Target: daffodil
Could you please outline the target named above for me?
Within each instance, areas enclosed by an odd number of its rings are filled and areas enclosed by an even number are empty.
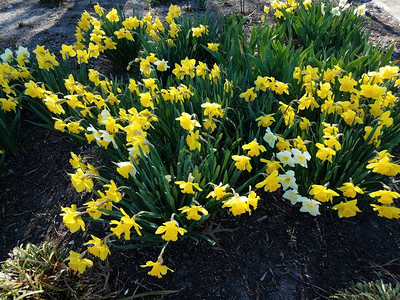
[[[119,18],[117,10],[114,8],[108,12],[106,16],[107,19],[111,22],[118,22],[119,20]]]
[[[309,128],[311,124],[309,120],[307,118],[303,117],[302,116],[300,123],[299,121],[299,126],[301,130],[307,130],[307,128]]]
[[[268,143],[268,145],[272,148],[274,148],[275,144],[278,139],[278,137],[273,133],[269,127],[266,130],[266,132],[263,138],[264,141]]]
[[[74,154],[76,153],[71,152],[71,159],[69,161],[72,167],[75,169],[82,168],[80,169],[85,170],[86,167],[82,160],[82,157],[79,155]]]
[[[228,207],[230,212],[235,216],[238,215],[248,212],[251,213],[251,210],[249,206],[248,197],[244,196],[239,196],[238,194],[234,194],[231,198],[227,198],[229,199],[223,201],[223,208]]]
[[[110,221],[110,225],[116,225],[116,227],[111,227],[111,232],[113,232],[119,239],[123,233],[124,234],[125,240],[130,240],[130,230],[133,226],[138,235],[141,236],[142,234],[139,230],[143,228],[136,222],[137,218],[136,216],[131,217],[125,212],[123,208],[120,208],[120,210],[123,215],[120,220],[121,221],[113,220]]]
[[[338,196],[340,195],[332,189],[328,189],[324,186],[320,185],[312,185],[309,194],[314,196],[315,199],[321,202],[327,202],[329,201],[333,202],[333,197]]]
[[[280,188],[281,186],[280,182],[282,178],[279,175],[278,171],[276,170],[275,170],[270,174],[261,182],[257,184],[256,183],[256,188],[264,188],[264,191],[269,192],[273,192]]]
[[[175,184],[179,185],[180,189],[181,189],[182,193],[189,194],[194,194],[195,192],[193,188],[197,189],[198,191],[202,191],[198,183],[193,183],[190,179],[190,175],[188,181],[175,181]]]
[[[326,147],[322,144],[318,143],[316,143],[316,147],[319,149],[316,154],[316,157],[323,161],[329,160],[328,161],[332,162],[332,158],[336,153],[336,151],[328,147]]]
[[[208,48],[212,51],[214,52],[218,50],[219,44],[220,43],[207,43]]]
[[[253,101],[254,101],[257,95],[254,92],[254,87],[250,88],[244,92],[239,95],[240,98],[244,98],[246,102]]]
[[[249,150],[247,154],[247,155],[251,157],[254,156],[258,156],[260,155],[260,151],[265,153],[266,149],[263,145],[259,145],[257,141],[256,142],[255,140],[251,142],[242,146],[242,149],[245,150]]]
[[[85,270],[87,267],[91,267],[93,266],[93,262],[91,260],[81,257],[81,254],[78,253],[71,250],[69,256],[65,259],[70,262],[68,264],[68,265],[72,270],[77,271],[82,274]]]
[[[295,161],[292,155],[292,152],[287,150],[285,150],[280,152],[275,156],[279,159],[278,160],[283,164],[283,166],[289,165],[287,166],[294,167],[295,165]]]
[[[69,174],[71,177],[71,181],[73,185],[77,191],[79,193],[86,189],[89,193],[91,191],[94,185],[93,181],[92,180],[93,176],[89,174],[85,174],[83,170],[79,168],[78,168],[74,174]]]
[[[203,207],[198,205],[191,205],[189,206],[185,206],[179,209],[182,213],[186,213],[187,215],[187,219],[190,220],[195,220],[197,221],[201,219],[201,215],[199,214],[201,211],[202,215],[208,215],[208,211]]]
[[[271,174],[274,170],[279,170],[279,169],[283,170],[283,168],[280,162],[278,161],[262,159],[259,160],[267,164],[266,172],[267,174]]]
[[[345,182],[338,190],[342,191],[343,195],[346,197],[355,198],[357,193],[360,194],[364,194],[363,190],[358,186],[356,186],[351,182]]]
[[[125,162],[120,162],[116,163],[117,167],[117,172],[122,176],[125,178],[129,178],[129,176],[135,177],[136,173],[136,169],[131,161],[127,161]]]
[[[233,155],[232,158],[235,162],[236,161],[235,165],[238,169],[243,171],[246,170],[249,172],[252,170],[252,167],[250,163],[251,158],[247,156],[241,155]]]
[[[310,215],[315,216],[320,215],[319,208],[319,207],[321,204],[320,202],[306,198],[307,197],[298,197],[298,202],[301,202],[302,206],[300,209],[301,212],[308,212]]]
[[[66,227],[73,233],[77,232],[80,228],[83,231],[85,231],[85,224],[81,217],[82,213],[78,212],[75,204],[74,204],[70,206],[72,207],[61,207],[61,210],[64,212],[60,215],[63,217],[63,222]]]
[[[210,117],[214,117],[219,118],[223,117],[224,113],[220,104],[216,103],[213,103],[207,102],[200,105],[202,106],[200,107],[204,108],[204,115]]]
[[[400,174],[400,165],[391,162],[390,158],[388,157],[384,157],[384,158],[378,161],[379,162],[370,163],[365,167],[368,169],[372,169],[372,172],[378,173],[383,175],[392,176],[396,176],[399,172]]]
[[[379,197],[377,200],[377,201],[383,204],[391,204],[393,203],[393,199],[399,198],[400,196],[400,194],[399,193],[388,190],[378,190],[380,191],[376,191],[369,194],[372,198]]]
[[[292,205],[294,205],[299,202],[297,200],[299,195],[297,190],[296,190],[289,189],[285,191],[285,193],[281,196],[284,198],[290,201]]]
[[[190,132],[192,132],[193,131],[195,127],[201,127],[200,123],[196,120],[191,118],[194,116],[192,115],[187,114],[189,113],[183,112],[180,117],[174,119],[180,121],[180,126],[184,129]]]
[[[298,164],[305,168],[308,168],[307,163],[307,161],[310,161],[311,157],[311,155],[306,151],[303,152],[296,148],[292,148],[291,151],[291,152],[293,156],[293,160],[295,164]]]
[[[262,126],[263,127],[268,127],[273,124],[274,121],[275,123],[275,120],[273,116],[275,114],[269,114],[267,115],[261,116],[255,119],[256,123],[257,121],[258,127]]]
[[[226,191],[227,188],[229,188],[229,186],[228,184],[222,185],[222,183],[218,184],[220,185],[215,185],[213,191],[212,191],[208,194],[206,198],[214,197],[217,201],[222,199],[223,198],[228,194]]]
[[[281,179],[280,178],[279,182],[282,186],[283,190],[287,190],[289,188],[296,190],[298,189],[298,185],[296,184],[296,180],[294,171],[292,170],[290,170],[283,174],[281,174],[279,175]]]
[[[88,251],[95,256],[100,258],[100,259],[104,261],[107,257],[111,253],[108,246],[100,239],[95,236],[91,235],[92,239],[90,240],[86,243],[83,245],[88,245]]]
[[[183,228],[179,227],[179,223],[175,220],[171,220],[171,221],[164,222],[163,225],[159,226],[155,232],[155,234],[163,234],[161,238],[166,241],[177,241],[178,239],[178,234],[183,235],[187,232],[187,230]]]
[[[284,151],[289,151],[289,153],[291,149],[291,145],[289,140],[287,140],[280,136],[277,136],[278,143],[277,141],[276,146],[281,152]]]
[[[343,76],[343,77],[339,79],[339,81],[341,85],[339,89],[340,91],[347,92],[352,92],[354,88],[354,87],[357,83],[357,81],[351,78],[351,74],[347,76]]]
[[[353,201],[341,202],[332,207],[333,210],[338,210],[338,214],[339,218],[343,218],[343,217],[347,218],[355,216],[357,212],[361,212],[361,210],[356,206],[357,204],[357,200],[351,200]]]
[[[378,216],[387,218],[388,219],[399,219],[400,217],[400,208],[392,206],[382,205],[371,204],[371,207],[372,205],[374,211],[378,211]]]
[[[151,270],[147,274],[158,278],[162,278],[163,275],[166,275],[167,271],[175,272],[173,270],[164,265],[158,260],[155,262],[151,261],[147,261],[145,265],[141,265],[142,268],[151,267]]]

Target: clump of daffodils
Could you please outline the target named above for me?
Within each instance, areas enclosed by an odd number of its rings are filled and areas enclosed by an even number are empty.
[[[368,203],[379,216],[394,219],[400,218],[400,209],[396,205],[399,194],[392,190],[390,183],[400,172],[400,166],[390,151],[399,142],[400,120],[397,116],[398,99],[392,87],[400,84],[399,67],[388,66],[360,75],[347,72],[342,65],[325,66],[296,65],[290,82],[285,82],[278,76],[266,75],[257,69],[253,79],[227,68],[226,61],[221,61],[225,48],[222,42],[208,38],[213,29],[203,24],[185,29],[179,21],[181,14],[179,6],[171,5],[164,22],[149,13],[143,17],[124,17],[115,8],[107,12],[97,4],[94,8],[97,16],[85,12],[79,20],[74,45],[61,45],[61,60],[40,45],[34,51],[37,67],[46,74],[60,71],[65,64],[74,61],[83,74],[66,74],[57,90],[34,78],[23,65],[29,62],[29,53],[22,49],[15,52],[5,51],[1,57],[2,86],[8,97],[0,98],[1,108],[6,111],[13,111],[18,103],[17,94],[11,87],[12,80],[23,80],[22,96],[34,101],[50,116],[55,129],[72,135],[100,148],[108,160],[105,166],[95,166],[89,163],[90,159],[71,152],[70,181],[78,193],[87,193],[92,199],[80,206],[61,207],[63,222],[72,233],[87,230],[86,222],[93,220],[105,223],[107,233],[102,237],[93,236],[84,244],[88,248],[81,253],[71,251],[68,261],[71,268],[81,273],[94,264],[88,254],[105,261],[111,252],[109,246],[137,247],[144,244],[162,245],[162,251],[156,261],[149,260],[140,267],[149,268],[148,274],[160,278],[172,269],[164,265],[163,255],[167,245],[188,238],[197,239],[202,236],[194,230],[208,219],[222,213],[236,215],[251,214],[259,205],[262,193],[277,193],[304,212],[317,217],[324,208],[337,211],[339,218],[349,218],[361,213],[361,203]],[[171,51],[180,43],[179,34],[194,40],[205,39],[204,49],[215,57],[210,63],[188,56],[171,63],[156,46],[152,50],[144,50],[128,65],[137,68],[139,76],[122,81],[109,79],[87,65],[101,54],[124,54],[125,46],[140,41],[139,34],[152,45],[160,45]],[[273,1],[271,5],[277,18],[293,13],[301,6],[308,11],[313,2]],[[341,2],[339,12],[345,10],[347,4]],[[106,31],[110,24],[118,30]],[[17,66],[9,65],[16,59]],[[355,13],[362,15],[361,9]]]

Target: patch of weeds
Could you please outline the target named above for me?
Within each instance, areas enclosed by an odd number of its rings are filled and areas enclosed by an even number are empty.
[[[116,296],[117,293],[110,294],[106,289],[107,285],[108,272],[99,269],[88,272],[83,275],[73,271],[64,263],[68,255],[68,249],[61,247],[54,246],[48,243],[39,246],[32,244],[17,247],[9,254],[10,258],[5,261],[0,272],[0,299],[10,299],[30,297],[44,299],[110,299]]]
[[[18,28],[27,27],[33,28],[35,26],[32,24],[26,23],[21,21],[21,22],[18,23]]]
[[[396,285],[386,284],[382,282],[361,282],[347,289],[339,291],[335,296],[332,296],[332,298],[342,300],[377,300],[400,299],[400,287],[397,283]]]

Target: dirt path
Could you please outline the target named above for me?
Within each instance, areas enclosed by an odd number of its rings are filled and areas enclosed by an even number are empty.
[[[58,51],[62,43],[71,44],[75,42],[75,26],[82,12],[86,10],[92,13],[93,5],[98,1],[86,0],[65,0],[55,5],[46,5],[37,0],[1,0],[0,5],[0,48],[24,46],[32,50],[39,44],[45,45],[52,51]],[[400,59],[400,0],[374,0],[367,4],[367,11],[372,19],[368,28],[372,33],[373,40],[377,42],[381,41],[385,45],[398,41],[395,52],[399,53],[393,58]],[[169,5],[150,6],[146,0],[116,0],[112,1],[98,0],[99,4],[105,8],[109,8],[118,6],[122,7],[127,14],[132,14],[133,9],[139,16],[149,12],[164,15]],[[207,0],[208,13],[217,14],[228,14],[233,11],[240,11],[238,0],[221,1],[217,0]],[[258,21],[265,3],[270,1],[252,0],[247,0],[245,9],[251,23]],[[183,0],[174,3],[174,4],[196,8],[197,0]]]
[[[373,0],[373,4],[381,8],[386,12],[396,19],[399,23],[400,21],[400,1],[398,0]]]

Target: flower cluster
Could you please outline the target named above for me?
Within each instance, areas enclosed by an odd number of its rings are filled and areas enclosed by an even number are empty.
[[[396,90],[392,88],[400,84],[399,68],[389,65],[367,72],[352,69],[338,60],[326,64],[313,57],[314,65],[303,65],[304,58],[290,60],[290,76],[283,76],[280,70],[261,66],[263,60],[272,64],[288,53],[280,43],[277,47],[282,52],[273,57],[251,38],[252,48],[241,47],[232,50],[229,38],[211,39],[211,34],[219,31],[207,24],[184,24],[179,6],[171,5],[165,21],[148,13],[144,17],[126,16],[114,8],[107,12],[97,4],[94,8],[97,16],[85,12],[79,20],[74,45],[61,45],[60,61],[41,45],[36,48],[32,60],[39,74],[49,75],[36,78],[28,73],[29,54],[23,48],[15,52],[5,51],[0,69],[3,90],[8,97],[0,99],[3,111],[15,110],[18,96],[27,98],[56,129],[100,148],[108,161],[103,167],[94,167],[86,158],[71,152],[71,182],[78,193],[90,193],[92,199],[80,206],[61,207],[63,222],[71,232],[85,231],[87,219],[106,223],[108,234],[102,238],[94,236],[86,243],[87,250],[81,254],[71,251],[68,266],[81,273],[94,263],[83,256],[89,253],[104,261],[110,254],[109,244],[135,248],[144,244],[156,244],[164,246],[157,261],[147,261],[142,268],[151,268],[148,274],[160,278],[172,269],[163,264],[163,254],[168,244],[187,238],[197,239],[203,236],[194,229],[220,212],[235,215],[250,214],[259,206],[260,191],[277,193],[304,212],[316,217],[323,208],[337,210],[339,218],[352,217],[365,210],[361,204],[370,204],[380,217],[400,218],[400,210],[395,203],[400,194],[392,190],[392,180],[400,171],[400,166],[390,152],[400,141],[400,121]],[[112,57],[129,69],[136,68],[135,78],[111,80],[88,66],[91,60],[103,54]],[[307,0],[302,2],[291,0],[286,2],[272,1],[277,19],[292,17],[300,10],[306,14],[312,10],[319,12],[319,17],[324,19],[321,8]],[[23,91],[12,91],[11,80],[22,80]],[[191,49],[172,58],[169,53],[178,53],[183,44]],[[253,32],[268,33],[268,28],[259,26]],[[213,59],[199,59],[198,52],[203,52]],[[68,72],[70,62],[81,72]],[[239,55],[241,48],[250,52],[243,56]],[[312,51],[308,48],[302,55],[307,56]],[[227,57],[239,65],[231,65]],[[244,71],[239,69],[241,64],[246,64]],[[16,59],[17,67],[9,64]]]

